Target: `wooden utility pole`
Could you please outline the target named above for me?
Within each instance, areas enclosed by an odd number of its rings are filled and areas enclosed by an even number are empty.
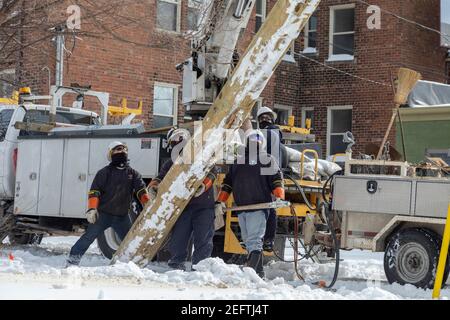
[[[259,31],[252,41],[230,79],[226,83],[204,119],[201,132],[197,130],[187,144],[185,150],[193,150],[193,154],[197,155],[192,164],[182,163],[182,157],[179,157],[160,184],[158,194],[154,201],[145,207],[112,259],[112,263],[119,261],[127,262],[131,260],[143,268],[154,257],[173,226],[189,201],[215,163],[215,155],[223,146],[225,133],[227,129],[238,130],[249,115],[256,100],[260,95],[293,41],[297,38],[321,0],[278,0]]]

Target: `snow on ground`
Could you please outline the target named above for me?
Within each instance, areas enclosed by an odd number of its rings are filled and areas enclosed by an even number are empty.
[[[250,269],[224,263],[221,259],[211,258],[201,262],[193,273],[169,269],[165,263],[154,263],[142,270],[132,263],[119,263],[109,267],[109,261],[101,255],[96,245],[92,245],[83,259],[80,267],[64,268],[67,255],[77,237],[48,237],[38,246],[3,247],[0,251],[0,299],[163,299],[254,300],[277,299],[289,300],[308,299],[316,300],[321,299],[431,299],[431,290],[418,289],[412,286],[388,285],[383,270],[383,254],[360,251],[342,252],[340,273],[334,292],[318,288],[311,283],[318,280],[330,281],[334,271],[334,263],[316,264],[309,261],[299,261],[300,272],[306,276],[306,283],[296,277],[293,263],[279,262],[271,262],[265,268],[267,280],[262,280]],[[450,299],[450,288],[442,290],[442,299]],[[292,259],[292,251],[289,247],[286,251],[286,259]]]

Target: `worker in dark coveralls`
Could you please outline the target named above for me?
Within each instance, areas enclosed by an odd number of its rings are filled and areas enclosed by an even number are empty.
[[[258,129],[246,134],[245,149],[245,155],[239,155],[235,162],[229,168],[229,170],[224,179],[218,199],[219,202],[224,203],[227,201],[231,193],[233,193],[234,201],[237,206],[253,205],[272,202],[273,198],[284,200],[285,196],[282,174],[275,160],[264,151],[265,140],[263,135]],[[269,215],[269,209],[255,209],[257,210],[238,211],[238,217],[242,240],[243,240],[248,254],[246,265],[254,269],[260,277],[264,277],[263,264],[263,239],[265,232],[267,219]],[[252,145],[256,145],[258,150],[255,156],[252,151]],[[270,163],[264,160],[270,158]]]
[[[278,115],[268,107],[263,107],[258,110],[257,117],[259,127],[265,136],[267,143],[266,151],[275,158],[280,168],[282,167],[282,154],[281,150],[282,146],[281,142],[282,136],[279,127],[274,123]],[[264,237],[263,249],[269,252],[273,251],[273,246],[275,238],[277,225],[277,217],[275,209],[271,209],[267,221],[266,231]]]
[[[202,184],[179,217],[173,228],[169,243],[168,249],[171,255],[168,265],[173,269],[186,270],[185,264],[188,254],[188,245],[192,235],[194,249],[192,257],[192,266],[211,256],[213,248],[214,225],[215,215],[215,206],[213,184],[216,177],[213,171],[207,175]],[[168,149],[175,153],[175,158],[180,154],[186,142],[189,140],[190,134],[186,129],[180,128],[169,131],[167,140]],[[157,177],[153,179],[149,185],[149,188],[156,192],[159,184],[164,178],[174,163],[171,158],[163,164]]]
[[[89,223],[87,230],[75,244],[72,248],[67,262],[67,266],[79,264],[82,257],[96,238],[108,228],[112,227],[122,241],[131,227],[132,223],[128,215],[133,195],[136,194],[143,206],[150,200],[146,186],[140,174],[128,165],[128,150],[126,144],[116,141],[109,145],[107,158],[110,162],[110,164],[97,172],[90,189],[88,201],[88,209],[86,213],[86,217]]]

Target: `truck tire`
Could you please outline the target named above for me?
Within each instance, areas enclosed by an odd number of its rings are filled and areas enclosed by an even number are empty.
[[[384,267],[386,276],[389,283],[410,284],[420,288],[433,288],[439,257],[440,247],[440,242],[436,235],[428,230],[417,228],[399,230],[392,236],[387,245],[384,257]],[[448,276],[448,263],[446,272],[443,283],[445,283]]]
[[[8,236],[10,244],[13,245],[36,245],[40,244],[43,238],[43,234],[29,233],[10,233]]]

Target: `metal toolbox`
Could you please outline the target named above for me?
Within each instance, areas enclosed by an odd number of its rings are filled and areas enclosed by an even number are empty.
[[[71,136],[54,138],[42,137],[32,137],[21,139],[19,143],[16,179],[14,209],[14,214],[59,217],[83,218],[87,205],[87,194],[97,171],[108,164],[107,155],[107,148],[112,141],[119,140],[127,144],[129,151],[130,165],[139,172],[145,178],[152,178],[156,176],[159,170],[161,139],[157,137],[144,137],[140,136],[132,137],[75,137]]]
[[[444,218],[447,212],[448,204],[450,200],[450,179],[440,178],[424,178],[392,177],[375,175],[371,176],[363,175],[365,176],[339,176],[335,177],[334,193],[333,200],[333,209],[341,211],[371,213],[382,213],[396,215],[406,215],[428,217]]]

